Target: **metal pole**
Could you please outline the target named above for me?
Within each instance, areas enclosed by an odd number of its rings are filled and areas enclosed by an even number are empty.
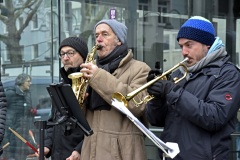
[[[40,151],[39,156],[39,160],[44,160],[44,137],[45,133],[46,121],[44,121],[40,120],[39,122],[38,120],[39,129],[40,137],[39,135],[40,139],[39,138],[40,145],[39,147]]]

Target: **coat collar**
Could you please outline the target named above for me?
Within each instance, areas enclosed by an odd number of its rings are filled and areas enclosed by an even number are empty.
[[[119,65],[119,68],[123,66],[130,61],[133,57],[133,53],[131,49],[128,49],[128,53],[122,60]]]

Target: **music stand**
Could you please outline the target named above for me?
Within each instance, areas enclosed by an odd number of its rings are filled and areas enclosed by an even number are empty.
[[[50,84],[49,87],[47,87],[48,92],[52,100],[52,103],[56,106],[62,117],[60,119],[56,124],[60,124],[60,123],[64,122],[69,119],[76,123],[82,130],[86,136],[89,136],[93,134],[93,130],[90,127],[79,105],[78,101],[75,96],[70,85],[68,84],[58,83],[60,84]]]

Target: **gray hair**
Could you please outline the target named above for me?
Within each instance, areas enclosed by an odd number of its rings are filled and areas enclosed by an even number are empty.
[[[19,85],[22,85],[29,77],[30,81],[31,79],[30,75],[23,73],[19,75],[18,75],[16,79],[15,80],[15,85],[21,86]]]

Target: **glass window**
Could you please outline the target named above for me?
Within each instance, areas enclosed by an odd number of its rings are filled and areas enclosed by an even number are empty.
[[[38,16],[36,14],[33,18],[32,23],[33,29],[39,28],[38,27]]]
[[[53,82],[59,82],[59,60],[56,55],[60,37],[58,31],[58,26],[57,0],[37,0],[33,1],[19,0],[12,0],[1,4],[0,28],[1,26],[0,35],[1,78],[9,104],[8,107],[5,136],[2,145],[3,145],[10,141],[10,145],[5,149],[1,158],[8,159],[15,157],[15,159],[23,160],[28,159],[35,152],[25,144],[17,137],[12,134],[8,128],[10,127],[17,132],[30,143],[38,149],[39,142],[39,136],[38,129],[34,125],[34,120],[46,120],[50,113],[51,102],[46,87]],[[25,84],[30,84],[30,88],[23,91],[23,96],[17,95],[17,90],[22,87],[23,82]],[[20,74],[26,74],[31,77],[31,83],[22,79],[17,79]],[[51,22],[51,17],[48,16],[55,10],[54,23]],[[37,143],[35,143],[29,134],[30,130],[33,134]],[[20,82],[15,84],[16,79]],[[14,14],[10,14],[13,10]],[[52,34],[54,29],[56,32]],[[36,109],[35,113],[32,109]]]

